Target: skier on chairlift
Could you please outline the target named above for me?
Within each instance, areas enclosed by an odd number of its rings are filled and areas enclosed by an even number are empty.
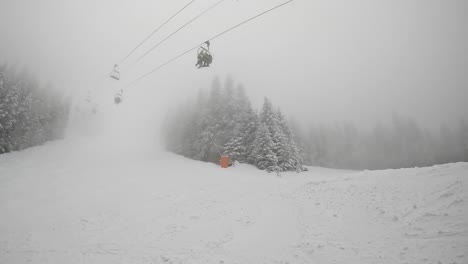
[[[123,90],[120,90],[114,97],[114,103],[117,104],[117,105],[121,103],[122,101]]]
[[[199,52],[197,56],[197,64],[194,66],[197,66],[199,68],[203,67],[204,56],[204,52],[203,50]]]
[[[197,66],[199,68],[205,67],[209,67],[212,62],[213,57],[212,56],[209,50],[210,44],[209,40],[205,42],[207,48],[200,46],[197,57],[197,64],[194,66]]]

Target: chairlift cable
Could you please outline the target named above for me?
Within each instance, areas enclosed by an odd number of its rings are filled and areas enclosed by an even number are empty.
[[[162,64],[156,68],[148,72],[137,79],[129,83],[126,87],[128,87],[139,81],[144,78],[162,68],[168,64],[174,61],[192,51],[198,48],[199,48],[200,44],[186,51],[170,60]]]
[[[289,0],[287,1],[282,3],[261,13],[242,22],[216,35],[208,40],[209,41],[211,41],[247,23],[255,19],[272,11],[281,7],[294,1],[295,0]],[[204,42],[193,47],[164,63],[131,82],[124,88],[126,88],[131,86],[142,79],[153,73],[174,61],[192,51],[200,47],[200,45],[203,45],[206,41],[204,41]]]
[[[228,29],[209,39],[208,41],[211,41],[230,31],[231,31],[249,22],[263,15],[281,7],[294,1],[295,0],[289,0],[287,1],[282,3],[261,13],[254,16],[238,24]]]
[[[149,35],[143,40],[128,54],[122,59],[120,60],[119,64],[121,64],[129,57],[145,42],[156,33],[163,27],[179,14],[181,12],[184,10],[194,2],[197,0],[191,0],[191,1],[169,18],[162,24],[157,28]]]
[[[147,55],[156,48],[158,47],[177,33],[184,28],[190,24],[194,21],[202,16],[206,13],[220,4],[227,0],[219,0],[218,2],[206,9],[202,12],[196,16],[180,27],[168,36],[155,45],[149,50],[138,58],[136,61],[137,62]]]

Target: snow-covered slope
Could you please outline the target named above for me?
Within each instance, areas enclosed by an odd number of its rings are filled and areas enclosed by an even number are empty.
[[[126,153],[117,146],[111,154],[85,142],[73,143],[64,141],[0,156],[0,263],[239,263],[392,263],[468,263],[468,163],[459,163],[423,168],[377,171],[345,171],[314,168],[303,174],[290,173],[277,177],[244,165],[223,170],[212,164],[197,162],[167,153]]]

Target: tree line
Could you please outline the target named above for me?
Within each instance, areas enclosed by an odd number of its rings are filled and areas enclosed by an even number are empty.
[[[270,172],[295,171],[301,171],[305,170],[301,151],[296,142],[294,133],[290,128],[284,116],[279,109],[275,109],[272,103],[266,97],[260,112],[255,111],[241,84],[235,87],[234,81],[228,77],[223,86],[217,77],[213,82],[209,92],[201,90],[196,99],[184,103],[169,115],[166,122],[164,135],[167,149],[178,154],[197,160],[218,163],[221,155],[228,155],[232,161],[251,164],[262,170]]]
[[[422,127],[413,119],[394,113],[389,123],[378,122],[369,130],[359,129],[351,122],[336,123],[329,125],[312,125],[304,129],[304,119],[300,123],[287,121],[279,109],[275,109],[270,101],[266,98],[260,111],[254,110],[241,84],[235,88],[233,80],[228,78],[222,86],[219,79],[214,79],[210,92],[200,91],[196,99],[187,101],[173,111],[168,117],[165,127],[165,140],[167,149],[178,154],[197,160],[219,163],[219,155],[227,155],[233,160],[254,165],[260,169],[270,171],[284,171],[303,170],[305,165],[349,169],[380,169],[414,167],[420,167],[453,162],[468,161],[468,122],[460,121],[459,126],[453,129],[443,124],[438,132]]]
[[[294,125],[298,141],[304,152],[304,161],[307,165],[349,169],[381,169],[431,166],[437,164],[465,161],[468,162],[468,122],[461,120],[454,129],[446,125],[441,125],[439,131],[422,128],[414,119],[393,113],[391,121],[386,124],[376,123],[371,130],[358,130],[354,124],[345,122],[331,125],[313,125],[303,130],[298,124]]]
[[[23,149],[42,144],[47,141],[61,138],[64,136],[65,128],[67,123],[70,103],[63,95],[49,87],[41,87],[35,79],[26,71],[19,72],[13,67],[9,67],[6,65],[0,65],[0,154]]]

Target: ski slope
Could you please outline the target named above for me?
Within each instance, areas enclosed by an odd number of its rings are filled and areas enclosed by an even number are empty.
[[[280,177],[260,171],[250,166],[242,165],[223,170],[216,165],[189,160],[169,153],[147,152],[125,152],[115,144],[113,151],[105,151],[86,141],[74,142],[60,141],[14,153],[0,156],[0,263],[146,263],[214,263],[218,264],[301,263],[426,263],[461,264],[468,263],[468,163],[440,165],[426,168],[374,171],[345,171],[311,167],[308,173],[285,173]]]

